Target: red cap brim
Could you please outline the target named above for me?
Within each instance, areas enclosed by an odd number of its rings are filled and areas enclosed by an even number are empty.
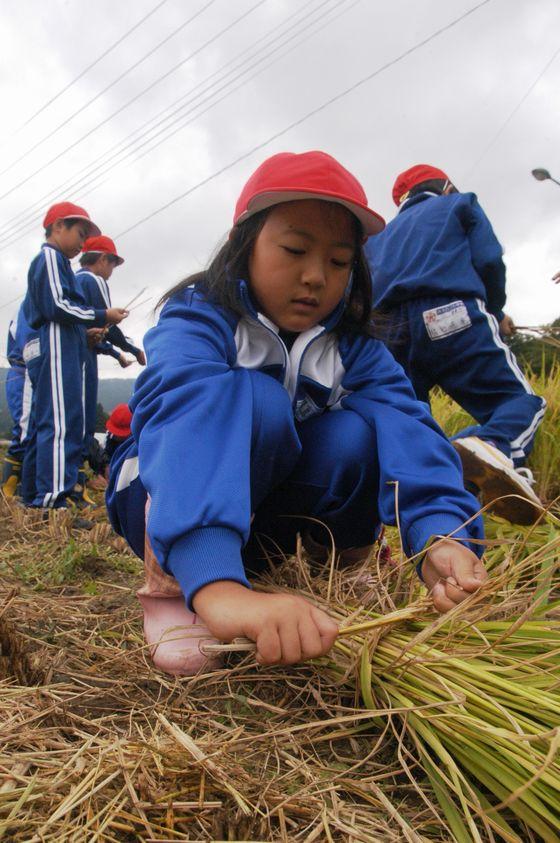
[[[239,224],[254,214],[269,207],[285,202],[309,199],[317,199],[334,202],[342,205],[358,218],[366,235],[370,236],[380,233],[385,227],[385,219],[368,207],[328,191],[295,191],[291,188],[284,191],[277,190],[260,193],[250,199],[248,208],[235,222]]]
[[[101,231],[98,227],[92,220],[87,217],[80,215],[72,214],[57,218],[60,219],[77,219],[82,220],[87,223],[89,227],[88,236],[97,236],[101,235]]]
[[[131,435],[131,431],[130,428],[126,429],[121,428],[116,425],[112,423],[111,419],[108,419],[106,423],[106,430],[115,436],[122,438],[125,438]]]

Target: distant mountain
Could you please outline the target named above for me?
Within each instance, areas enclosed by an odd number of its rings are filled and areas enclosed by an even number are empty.
[[[114,379],[100,379],[99,384],[99,395],[98,400],[102,405],[106,412],[110,413],[115,406],[120,403],[126,403],[131,396],[134,384],[134,379]],[[8,437],[12,422],[7,406],[5,392],[5,381],[8,370],[8,367],[0,367],[0,438]]]
[[[135,381],[134,379],[99,379],[99,387],[98,400],[102,405],[106,412],[110,413],[115,406],[120,403],[127,403],[131,396]]]

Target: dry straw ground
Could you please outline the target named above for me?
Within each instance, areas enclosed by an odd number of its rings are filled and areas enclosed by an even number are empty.
[[[0,501],[0,839],[11,841],[428,841],[557,841],[560,822],[560,767],[558,755],[560,712],[560,524],[554,504],[534,529],[517,529],[488,517],[490,582],[483,592],[451,618],[437,620],[391,533],[395,565],[372,558],[365,571],[312,570],[303,554],[273,566],[262,588],[299,588],[331,609],[346,630],[329,659],[288,669],[256,668],[251,653],[229,653],[223,671],[178,681],[153,671],[143,645],[141,615],[134,593],[141,581],[140,566],[100,515],[92,533],[71,533],[67,517],[44,523],[12,504]],[[541,494],[550,502],[558,492],[559,372],[545,384],[550,410],[533,459]],[[450,432],[460,426],[462,415],[447,399],[436,398],[437,415]]]

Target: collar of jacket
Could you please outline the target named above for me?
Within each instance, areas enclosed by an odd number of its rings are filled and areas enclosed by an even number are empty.
[[[238,279],[237,284],[238,296],[247,314],[254,319],[261,321],[266,317],[257,310],[254,300],[251,294],[246,280]],[[323,320],[320,323],[326,331],[330,331],[334,329],[340,320],[344,311],[346,303],[346,295],[334,310]],[[273,323],[267,319],[267,321],[271,326]],[[351,286],[351,278],[348,286]]]
[[[89,269],[86,267],[80,267],[77,271],[76,269],[75,275],[84,274],[88,274],[92,276],[93,278],[97,279],[101,276],[98,276]]]
[[[70,261],[69,259],[56,245],[46,242],[45,242],[41,244],[41,250],[48,248],[52,249],[62,256],[70,265]]]
[[[442,194],[435,193],[431,191],[422,191],[424,192],[415,195],[406,200],[398,209],[397,214],[399,214],[404,210],[427,199],[431,197],[437,197]]]

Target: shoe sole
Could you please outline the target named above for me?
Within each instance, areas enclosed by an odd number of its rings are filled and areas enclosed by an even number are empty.
[[[464,479],[473,483],[479,488],[483,503],[490,511],[512,523],[528,526],[536,522],[542,511],[536,503],[526,498],[523,488],[508,474],[507,470],[489,464],[480,458],[460,442],[452,443],[459,455],[463,466]],[[502,498],[507,495],[516,495],[517,497]]]

